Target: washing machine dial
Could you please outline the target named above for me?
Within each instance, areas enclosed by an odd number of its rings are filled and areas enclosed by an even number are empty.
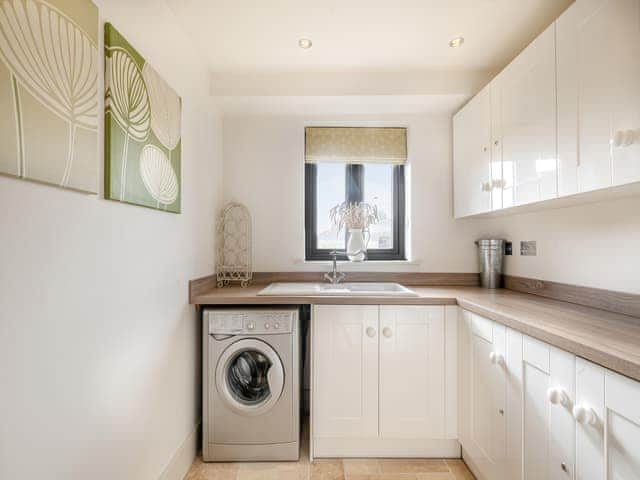
[[[247,329],[250,330],[254,330],[255,328],[255,324],[252,322],[251,322],[247,324]]]
[[[266,329],[270,329],[271,325],[267,322],[264,324],[264,328]]]
[[[280,326],[279,323],[276,322],[274,325],[274,329],[279,329]]]

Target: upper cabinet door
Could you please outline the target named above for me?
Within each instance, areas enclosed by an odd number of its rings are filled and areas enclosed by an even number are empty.
[[[453,119],[454,143],[453,147],[455,192],[454,204],[455,214],[457,218],[491,211],[491,133],[490,129],[491,115],[489,88],[485,88],[455,115]]]
[[[380,438],[445,438],[445,406],[444,349],[445,345],[444,306],[380,306]]]
[[[640,180],[640,0],[577,0],[557,21],[558,144],[559,156],[559,195],[567,195]]]
[[[492,83],[493,148],[500,147],[502,182],[494,176],[494,188],[503,188],[502,208],[505,208],[557,197],[556,106],[555,28],[553,24],[531,43]],[[494,163],[500,159],[495,152]]]
[[[314,307],[313,328],[313,368],[314,376],[313,431],[314,437],[367,438],[377,438],[378,431],[378,307],[349,305],[339,306],[319,305]]]

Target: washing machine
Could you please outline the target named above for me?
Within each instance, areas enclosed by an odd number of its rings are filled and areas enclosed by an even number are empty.
[[[204,309],[203,317],[203,461],[293,461],[299,458],[300,418],[299,414],[300,366],[299,308],[269,309]]]

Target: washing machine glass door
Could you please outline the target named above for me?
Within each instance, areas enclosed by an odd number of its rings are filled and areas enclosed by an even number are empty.
[[[230,345],[220,356],[216,369],[216,386],[220,395],[231,409],[242,415],[258,415],[269,411],[278,401],[283,391],[285,378],[284,370],[281,360],[273,348],[266,343],[255,339],[242,339]]]

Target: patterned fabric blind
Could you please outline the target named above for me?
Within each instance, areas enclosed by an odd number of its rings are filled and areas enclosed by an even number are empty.
[[[332,162],[347,163],[368,163],[405,164],[407,156],[406,128],[336,127],[306,127],[305,132],[305,162],[310,163]]]

